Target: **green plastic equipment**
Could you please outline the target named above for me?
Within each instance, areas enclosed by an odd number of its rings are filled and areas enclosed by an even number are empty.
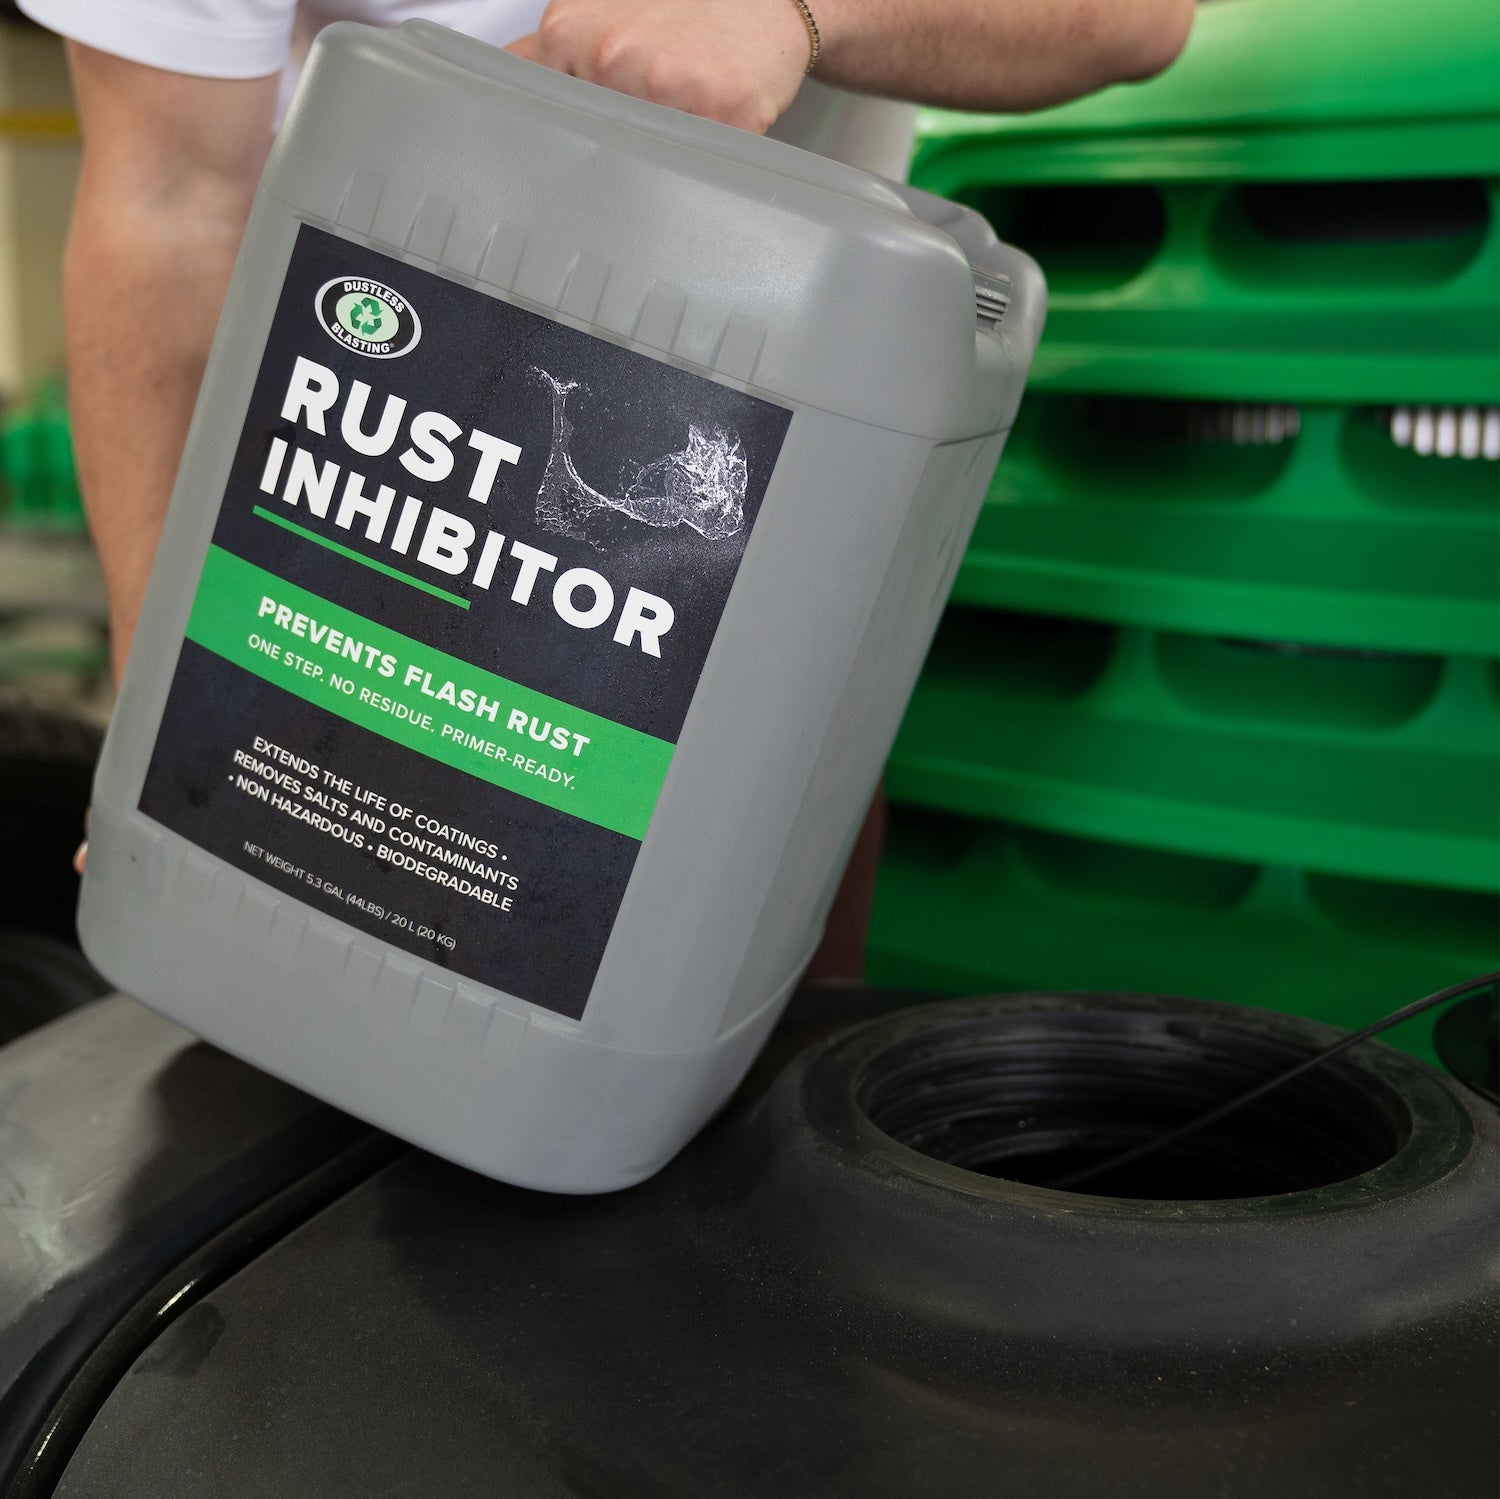
[[[977,207],[1040,260],[1051,284],[1048,323],[1019,420],[956,580],[955,599],[899,737],[889,771],[894,827],[877,898],[870,971],[881,981],[966,989],[1026,986],[1173,990],[1271,1006],[1353,1026],[1419,993],[1496,965],[1500,918],[1500,358],[1500,10],[1489,0],[1434,0],[1419,13],[1343,0],[1219,0],[1201,7],[1186,55],[1160,78],[1025,117],[925,113],[913,181]],[[1430,1057],[1425,1023],[1395,1039]]]
[[[1147,627],[1399,651],[1500,656],[1500,464],[1483,456],[1484,441],[1500,446],[1500,410],[1458,417],[1418,410],[1404,431],[1399,412],[1364,407],[1259,405],[1226,407],[1214,403],[1036,393],[1028,397],[957,577],[953,598],[963,604],[1070,615]],[[1462,442],[1480,445],[1477,457],[1462,457]],[[1436,447],[1450,438],[1456,451],[1444,456]]]
[[[1295,868],[1151,851],[1116,843],[896,809],[877,898],[868,970],[874,982],[972,992],[1020,988],[1152,990],[1254,1004],[1353,1028],[1419,995],[1500,965],[1500,900],[1472,892],[1319,875]],[[1428,1017],[1401,1027],[1386,1038],[1432,1061]]]
[[[908,804],[1159,848],[1261,863],[1293,864],[1322,872],[1500,892],[1500,780],[1494,761],[1500,726],[1496,663],[1476,658],[1324,651],[1270,642],[1219,639],[976,611],[949,611],[894,749],[887,780],[892,797]]]
[[[30,400],[0,416],[0,682],[93,697],[107,680],[108,665],[103,584],[86,527],[79,491],[64,393],[60,380],[43,384]]]
[[[1500,170],[1500,11],[1488,0],[1434,0],[1420,12],[1343,0],[1219,0],[1200,9],[1186,54],[1161,77],[1028,117],[927,114],[912,180],[981,209],[1003,235],[1029,248],[1049,272],[1049,326],[1032,375],[1033,387],[1243,400],[1458,404],[1495,401],[1500,230],[1495,179]]]
[[[0,523],[9,528],[77,533],[85,528],[64,394],[59,383],[49,383],[41,387],[31,402],[13,409],[0,418]]]

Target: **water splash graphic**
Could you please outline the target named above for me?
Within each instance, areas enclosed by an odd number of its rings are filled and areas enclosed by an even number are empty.
[[[737,434],[719,428],[703,429],[690,423],[686,447],[641,465],[617,498],[594,489],[578,474],[570,452],[573,427],[567,411],[567,395],[578,387],[577,382],[561,382],[537,365],[530,370],[549,386],[552,396],[552,445],[535,506],[538,523],[549,532],[599,545],[588,533],[588,522],[602,512],[613,512],[655,527],[689,526],[711,541],[735,535],[743,527],[748,471],[744,448]]]

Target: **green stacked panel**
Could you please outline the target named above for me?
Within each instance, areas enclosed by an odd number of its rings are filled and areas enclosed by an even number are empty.
[[[1049,333],[1034,366],[1036,380],[1050,389],[1196,395],[1231,400],[1326,400],[1333,391],[1346,402],[1465,402],[1493,382],[1493,289],[1500,272],[1500,226],[1494,182],[1478,175],[1419,180],[1192,183],[1150,185],[986,187],[964,176],[1003,165],[965,150],[958,159],[928,158],[920,180],[980,209],[1003,236],[1028,246],[1048,270]]]
[[[926,115],[913,180],[982,208],[1004,236],[1037,254],[1050,280],[1049,322],[1030,388],[889,767],[894,830],[878,898],[870,967],[880,979],[955,988],[1030,985],[1175,989],[1354,1022],[1500,959],[1500,149],[1500,8],[1470,0],[1434,0],[1421,17],[1341,0],[1220,0],[1201,9],[1187,54],[1162,78],[1025,118]]]
[[[872,970],[881,982],[969,993],[1032,987],[1177,993],[1247,1003],[1355,1028],[1409,998],[1493,967],[1497,910],[1493,898],[1468,891],[1310,873],[1299,868],[1192,856],[997,822],[950,818],[899,805],[893,808],[887,853],[882,865]],[[1429,1017],[1390,1032],[1389,1039],[1431,1060]]]
[[[1419,652],[1500,654],[1500,567],[1497,563],[1497,462],[1482,455],[1485,438],[1500,445],[1500,411],[1261,403],[1235,404],[1037,391],[1029,394],[958,575],[953,598],[966,605],[1046,612],[1170,629]],[[1454,443],[1478,439],[1480,457],[1440,456],[1434,448],[1450,427]],[[1419,452],[1414,443],[1429,434],[1433,451]]]
[[[1303,867],[1317,872],[1492,891],[1497,881],[1496,827],[1500,827],[1500,703],[1496,662],[1474,657],[1324,650],[1007,614],[949,610],[895,748],[888,776],[890,795],[901,801],[950,812],[1209,856]]]

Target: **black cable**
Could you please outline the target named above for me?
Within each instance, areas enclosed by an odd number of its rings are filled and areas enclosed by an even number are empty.
[[[1043,1184],[1052,1189],[1065,1190],[1163,1149],[1189,1135],[1210,1126],[1328,1060],[1391,1027],[1439,1005],[1500,984],[1500,971],[1491,972],[1442,989],[1404,1006],[1357,1031],[1348,1034],[1322,1050],[1185,1123],[1151,1139]]]

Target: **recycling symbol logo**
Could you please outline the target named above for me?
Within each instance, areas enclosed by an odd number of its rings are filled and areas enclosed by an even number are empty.
[[[379,332],[383,321],[383,309],[380,303],[369,297],[364,297],[351,311],[349,317],[349,325],[352,331],[363,337],[374,339]]]

